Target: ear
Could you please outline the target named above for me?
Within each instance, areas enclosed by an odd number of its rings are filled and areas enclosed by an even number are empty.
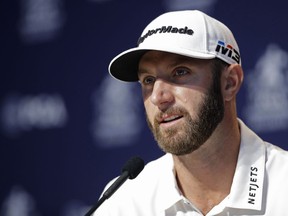
[[[224,72],[222,77],[223,79],[222,86],[222,90],[223,96],[225,101],[230,101],[234,98],[235,98],[242,84],[244,75],[243,72],[242,67],[238,64],[231,64]]]

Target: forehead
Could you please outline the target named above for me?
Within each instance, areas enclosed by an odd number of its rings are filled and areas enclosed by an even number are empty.
[[[175,65],[182,63],[187,63],[195,65],[207,65],[212,60],[197,59],[190,57],[185,56],[167,52],[159,51],[148,51],[142,56],[139,62],[139,68],[140,70],[143,66],[150,65],[168,64],[172,66]]]
[[[148,51],[141,57],[140,62],[140,64],[144,62],[152,62],[161,60],[166,59],[184,60],[186,59],[187,61],[189,58],[190,57],[183,56],[176,54],[167,52],[159,51]]]

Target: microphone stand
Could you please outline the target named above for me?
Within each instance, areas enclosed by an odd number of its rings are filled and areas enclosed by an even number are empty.
[[[85,216],[89,216],[100,207],[103,202],[107,199],[112,196],[115,191],[129,178],[129,172],[125,170],[122,173],[112,185],[105,191],[103,195],[98,201],[85,215]]]

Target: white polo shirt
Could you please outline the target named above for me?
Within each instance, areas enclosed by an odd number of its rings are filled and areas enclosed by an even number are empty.
[[[239,155],[236,169],[230,193],[220,204],[211,209],[207,216],[217,215],[218,216],[246,215],[283,216],[288,215],[288,153],[278,147],[263,141],[240,120],[239,121],[241,132],[241,142]],[[127,180],[118,191],[102,204],[102,205],[94,214],[94,216],[196,216],[201,216],[202,214],[198,209],[184,197],[183,197],[178,189],[173,170],[173,162],[171,154],[166,154],[160,158],[147,164],[144,169],[135,180]]]

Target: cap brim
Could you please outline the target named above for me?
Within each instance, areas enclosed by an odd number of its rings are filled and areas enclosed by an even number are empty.
[[[159,51],[168,52],[176,54],[194,58],[203,59],[211,59],[215,58],[215,54],[198,52],[191,52],[190,50],[182,49],[170,49],[166,47],[164,48],[159,47],[157,48],[142,48],[136,47],[138,48],[133,48],[125,51],[116,56],[110,63],[109,66],[109,73],[115,78],[124,81],[129,82],[138,81],[138,65],[141,58],[144,54],[145,52],[154,50],[155,51]]]
[[[147,50],[137,49],[139,48],[133,48],[121,53],[118,55],[110,62],[109,69],[110,74],[117,79],[129,82],[138,81],[138,73],[137,75],[139,61],[142,56]]]

